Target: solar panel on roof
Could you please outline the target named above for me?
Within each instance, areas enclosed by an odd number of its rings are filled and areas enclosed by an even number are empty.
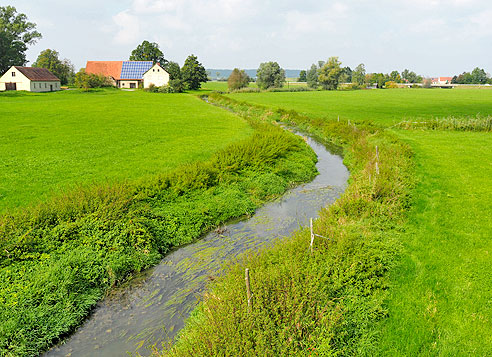
[[[148,71],[153,65],[153,61],[124,61],[122,66],[121,79],[142,79],[144,73]]]

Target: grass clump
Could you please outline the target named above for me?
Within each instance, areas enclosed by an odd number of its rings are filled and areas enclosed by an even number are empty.
[[[259,204],[281,193],[293,183],[305,180],[315,175],[315,155],[299,138],[269,124],[256,123],[253,136],[218,151],[209,161],[185,165],[167,174],[144,178],[132,184],[100,185],[71,192],[29,209],[0,216],[0,354],[10,356],[37,355],[77,327],[109,289],[127,279],[134,273],[153,265],[173,246],[189,243],[211,229],[231,218],[253,213]]]
[[[397,128],[406,129],[406,130],[413,129],[443,130],[460,131],[472,131],[479,132],[481,131],[488,132],[492,131],[492,116],[482,117],[478,115],[474,117],[456,117],[436,118],[428,120],[422,120],[404,121],[396,125]]]
[[[333,121],[325,121],[302,116],[293,111],[272,110],[268,108],[235,101],[218,95],[211,95],[210,100],[219,105],[227,107],[248,117],[255,116],[268,120],[288,122],[314,134],[323,140],[343,145],[346,164],[351,172],[350,184],[345,193],[335,204],[321,211],[320,217],[315,223],[315,231],[331,240],[316,238],[314,254],[309,253],[310,232],[302,230],[273,248],[245,258],[239,265],[228,266],[226,275],[212,284],[180,335],[175,346],[164,353],[172,355],[290,355],[370,354],[376,343],[372,330],[373,323],[387,315],[383,302],[387,295],[389,269],[394,265],[400,246],[396,238],[400,233],[406,210],[410,204],[410,192],[413,184],[412,175],[413,169],[410,149],[390,134],[378,131],[371,126],[355,126]],[[253,310],[248,311],[244,281],[244,270],[250,268],[253,296]],[[380,159],[376,170],[376,144],[379,149]]]

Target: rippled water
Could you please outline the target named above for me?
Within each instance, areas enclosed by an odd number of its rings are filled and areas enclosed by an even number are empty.
[[[244,252],[256,250],[290,234],[301,226],[307,225],[310,217],[317,217],[317,212],[322,208],[334,202],[344,191],[349,174],[340,157],[312,138],[306,138],[307,142],[318,155],[317,167],[319,174],[312,182],[296,187],[277,200],[269,203],[257,210],[254,216],[248,219],[232,221],[225,225],[226,229],[222,234],[211,232],[195,243],[177,249],[166,256],[159,265],[144,272],[116,290],[96,307],[93,313],[77,331],[61,345],[53,348],[45,355],[50,356],[121,356],[137,352],[142,355],[149,355],[151,351],[149,346],[160,348],[163,342],[174,338],[197,303],[197,298],[202,292],[209,278],[215,276],[225,262],[232,260]]]

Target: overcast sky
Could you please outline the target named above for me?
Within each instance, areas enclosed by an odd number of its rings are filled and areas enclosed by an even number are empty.
[[[69,58],[77,69],[84,67],[87,60],[126,60],[136,46],[144,40],[158,43],[166,58],[183,64],[187,55],[194,53],[207,68],[257,68],[262,61],[278,61],[283,68],[306,69],[313,63],[337,55],[344,65],[354,67],[361,62],[365,64],[368,72],[386,72],[408,68],[426,76],[444,76],[469,71],[478,66],[492,73],[492,0],[486,0],[284,0],[104,0],[6,0],[0,6],[12,5],[20,12],[25,13],[43,35],[43,39],[29,49],[28,58],[32,63],[42,49],[57,49],[62,58]]]

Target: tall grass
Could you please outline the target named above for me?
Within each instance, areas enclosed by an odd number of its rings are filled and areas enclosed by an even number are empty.
[[[400,233],[410,201],[410,192],[413,185],[412,151],[392,135],[367,126],[354,126],[349,124],[310,118],[291,111],[276,110],[236,101],[215,94],[210,96],[211,101],[248,117],[257,117],[267,121],[288,122],[314,134],[323,140],[334,142],[344,147],[345,161],[351,172],[350,184],[343,196],[334,205],[322,210],[314,226],[315,232],[331,239],[316,238],[314,254],[309,253],[310,233],[303,229],[271,249],[246,257],[240,264],[228,267],[226,275],[212,284],[180,335],[174,347],[162,353],[179,356],[198,355],[309,355],[370,354],[375,346],[375,337],[372,332],[373,324],[387,314],[383,302],[387,295],[388,271],[393,265],[400,248],[396,238]],[[250,269],[253,295],[252,312],[248,311],[243,271],[246,267]],[[376,146],[380,148],[376,169]]]
[[[207,231],[231,218],[253,213],[259,204],[283,192],[293,183],[308,180],[315,175],[315,155],[299,138],[271,125],[256,122],[254,134],[249,138],[231,145],[218,152],[208,161],[186,165],[164,175],[143,179],[133,184],[103,185],[80,189],[54,198],[33,208],[0,216],[0,354],[10,356],[37,355],[76,328],[111,287],[129,278],[135,273],[156,263],[171,247],[191,242]]]
[[[437,118],[426,120],[418,120],[404,121],[395,125],[395,127],[408,130],[411,129],[446,130],[459,131],[473,131],[478,132],[483,131],[488,132],[492,131],[492,116],[483,117],[478,115],[474,117],[451,117]]]

